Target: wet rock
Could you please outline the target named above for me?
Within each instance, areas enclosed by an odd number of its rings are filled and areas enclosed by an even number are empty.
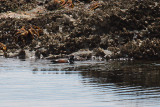
[[[142,41],[138,40],[134,41],[132,41],[128,43],[123,46],[122,47],[121,52],[123,55],[127,55],[128,57],[132,57],[136,59],[159,59],[160,56],[159,55],[160,51],[159,53],[159,47],[160,49],[159,44],[160,46],[159,42],[160,40],[158,39],[152,38],[154,39],[147,39],[149,38],[146,39]]]
[[[18,58],[21,59],[25,59],[26,58],[26,54],[25,50],[21,50],[18,55]]]
[[[45,5],[45,7],[46,9],[51,11],[54,10],[55,10],[61,7],[60,4],[53,2],[55,1],[51,1],[49,2]]]
[[[80,61],[87,60],[91,59],[93,51],[88,50],[86,49],[87,50],[83,49],[85,50],[80,50],[77,52],[72,53],[72,55],[76,56],[75,57],[75,61],[76,60]]]
[[[108,36],[105,35],[104,37],[101,37],[100,47],[104,49],[107,49],[108,47],[108,40],[109,40]]]
[[[32,71],[38,71],[38,68],[33,68]]]
[[[99,56],[104,57],[105,55],[104,50],[101,48],[96,48],[94,49],[93,50],[93,55],[95,56]]]
[[[37,50],[35,53],[35,57],[38,59],[42,58],[41,57],[41,53],[40,50]]]
[[[24,10],[29,10],[35,7],[36,7],[37,3],[36,0],[19,0],[21,1],[13,0],[1,0],[0,3],[0,13],[3,12],[11,11]]]

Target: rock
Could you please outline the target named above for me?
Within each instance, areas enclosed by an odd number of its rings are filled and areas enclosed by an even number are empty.
[[[94,51],[86,50],[80,50],[78,51],[73,53],[70,55],[74,55],[75,56],[75,60],[78,60],[79,61],[91,59],[92,53]]]
[[[26,52],[23,50],[21,50],[18,55],[19,59],[25,59],[26,57]]]
[[[105,55],[104,50],[101,48],[97,48],[93,49],[93,56],[99,56],[104,57]]]

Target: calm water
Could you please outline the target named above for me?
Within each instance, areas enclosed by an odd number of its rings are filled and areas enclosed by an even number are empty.
[[[1,58],[0,65],[0,107],[142,107],[146,106],[155,107],[159,107],[160,103],[160,62],[155,62],[151,61],[149,62],[123,61],[112,61],[100,63],[101,62],[77,62],[73,65],[64,64],[60,65],[59,64],[55,65],[46,60],[31,60],[21,61],[17,59],[5,59]],[[69,69],[70,71],[63,71]],[[71,71],[76,69],[77,71]]]

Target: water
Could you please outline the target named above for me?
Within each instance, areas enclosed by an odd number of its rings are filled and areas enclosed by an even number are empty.
[[[156,61],[142,61],[144,62],[136,61],[120,61],[98,62],[77,62],[73,65],[65,64],[51,64],[51,62],[46,60],[29,60],[23,61],[16,59],[5,59],[1,58],[0,65],[0,107],[145,107],[159,107],[160,103],[160,62]],[[64,71],[69,69],[72,71]]]

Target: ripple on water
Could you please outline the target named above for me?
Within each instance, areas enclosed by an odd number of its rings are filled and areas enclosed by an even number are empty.
[[[109,62],[105,63],[93,62],[95,63],[87,62],[78,62],[74,65],[64,64],[63,65],[50,63],[50,61],[46,60],[31,60],[21,61],[17,59],[1,59],[3,60],[0,64],[0,104],[5,107],[26,107],[30,106],[33,107],[37,106],[42,107],[62,106],[74,107],[72,106],[80,107],[84,106],[89,107],[101,107],[107,107],[133,106],[159,106],[160,94],[159,76],[160,72],[155,66],[153,70],[153,62],[141,64],[144,66],[139,65],[139,63],[134,62]],[[85,71],[60,71],[64,67],[68,67],[75,68],[80,65]],[[95,68],[98,67],[98,71],[92,71],[92,68]],[[87,71],[87,67],[83,67],[89,65],[89,71]],[[148,64],[151,64],[149,68]],[[100,70],[102,66],[102,71]],[[54,70],[56,68],[59,70]],[[108,68],[113,68],[109,70]]]

